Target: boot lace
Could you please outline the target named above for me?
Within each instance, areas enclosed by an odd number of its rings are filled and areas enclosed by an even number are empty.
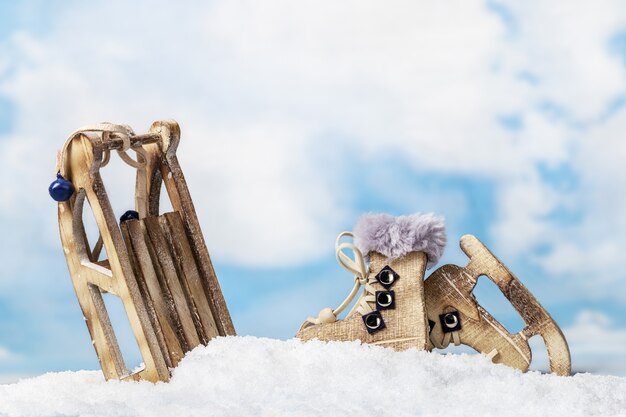
[[[308,317],[303,325],[303,328],[313,325],[323,323],[328,323],[336,321],[338,316],[350,305],[358,293],[361,287],[363,287],[363,291],[351,310],[347,313],[346,318],[356,313],[363,315],[368,313],[374,310],[376,289],[372,285],[376,280],[375,276],[370,277],[369,268],[361,251],[352,242],[340,242],[343,238],[348,237],[353,239],[353,233],[349,232],[343,232],[338,235],[335,244],[336,258],[339,264],[354,275],[354,286],[348,295],[336,309],[324,308],[317,317]],[[354,257],[351,257],[344,252],[347,250],[352,251]]]

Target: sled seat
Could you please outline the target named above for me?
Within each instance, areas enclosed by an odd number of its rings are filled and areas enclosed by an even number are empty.
[[[168,367],[175,367],[186,353],[201,343],[206,344],[211,339],[219,335],[218,329],[207,295],[208,289],[204,288],[196,261],[180,215],[175,211],[158,216],[152,216],[139,220],[127,220],[121,224],[121,228],[140,293],[146,304],[147,313],[154,328],[158,343]]]

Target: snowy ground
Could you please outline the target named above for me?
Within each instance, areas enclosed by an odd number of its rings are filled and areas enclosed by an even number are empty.
[[[399,353],[386,349],[350,343],[302,343],[296,340],[283,341],[250,337],[217,338],[207,346],[198,348],[189,354],[175,371],[171,383],[104,382],[101,372],[91,371],[53,373],[7,385],[0,385],[0,416],[264,416],[376,416],[620,416],[626,416],[626,378],[580,374],[566,378],[532,372],[524,374],[502,366],[490,364],[486,358],[476,355],[449,355],[412,351]]]

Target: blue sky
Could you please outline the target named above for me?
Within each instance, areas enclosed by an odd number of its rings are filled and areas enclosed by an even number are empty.
[[[465,263],[457,242],[466,233],[476,234],[520,277],[563,328],[570,342],[575,369],[624,375],[626,370],[626,281],[622,248],[626,247],[626,169],[626,145],[622,137],[626,123],[626,8],[619,1],[523,2],[475,1],[441,2],[289,2],[284,0],[191,2],[175,6],[162,2],[0,2],[0,155],[6,183],[0,193],[0,265],[0,381],[54,370],[97,369],[98,365],[76,301],[59,242],[55,206],[45,191],[53,176],[56,151],[75,127],[103,120],[129,124],[138,132],[146,130],[154,119],[173,118],[181,123],[183,137],[179,152],[214,263],[239,334],[291,338],[304,318],[340,301],[350,289],[351,277],[335,263],[333,248],[335,236],[352,225],[360,213],[376,210],[399,214],[431,211],[445,215],[450,243],[441,263]],[[114,162],[104,175],[115,210],[121,214],[132,205],[132,173]],[[480,281],[477,299],[513,330],[520,320],[493,287]],[[131,336],[122,332],[123,344],[133,345]],[[129,363],[139,359],[129,350]]]

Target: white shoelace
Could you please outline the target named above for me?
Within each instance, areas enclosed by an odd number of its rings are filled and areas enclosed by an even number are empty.
[[[350,305],[356,296],[360,288],[365,287],[360,297],[346,316],[346,318],[356,312],[362,315],[366,314],[374,310],[373,304],[375,303],[375,288],[371,285],[376,281],[376,277],[369,277],[369,267],[366,263],[363,255],[359,249],[352,243],[346,242],[340,242],[342,238],[347,237],[354,238],[352,232],[343,232],[338,235],[335,245],[336,257],[339,264],[354,275],[354,287],[342,303],[335,309],[326,308],[320,311],[318,317],[308,317],[303,325],[312,324],[328,323],[336,321],[338,316]],[[343,251],[348,250],[352,251],[354,257],[352,258]]]

